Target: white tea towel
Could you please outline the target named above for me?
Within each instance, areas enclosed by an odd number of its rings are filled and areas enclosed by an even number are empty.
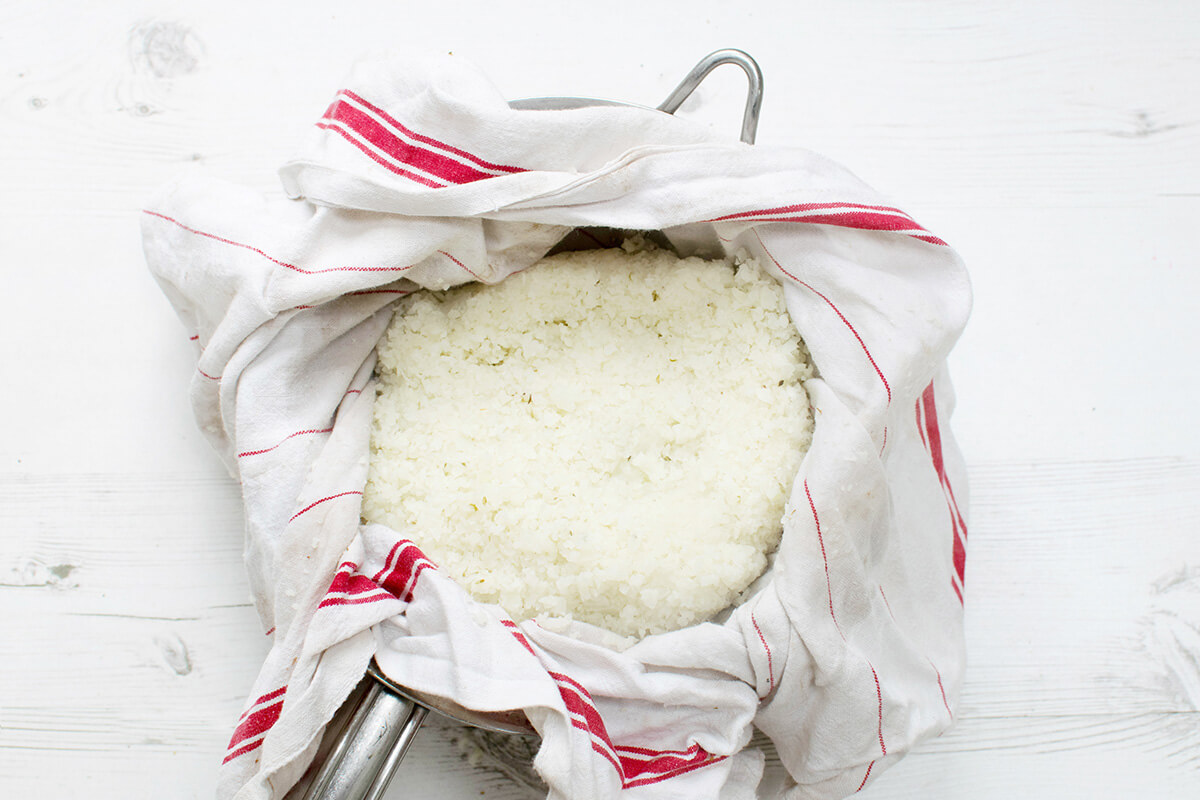
[[[837,165],[808,151],[730,143],[660,112],[618,106],[555,111],[513,111],[477,70],[453,58],[372,60],[358,67],[318,122],[309,147],[281,173],[292,200],[272,200],[225,183],[192,177],[168,187],[144,209],[146,260],[200,349],[190,397],[200,425],[243,486],[247,561],[257,606],[274,644],[229,746],[220,787],[221,798],[280,798],[310,762],[323,727],[374,657],[397,682],[480,711],[522,708],[543,737],[535,765],[554,798],[751,798],[762,773],[762,754],[745,749],[755,725],[772,738],[795,784],[785,791],[793,798],[839,798],[857,791],[915,744],[949,726],[965,666],[962,628],[967,498],[963,464],[946,424],[954,402],[944,363],[970,312],[970,290],[962,263],[947,245]],[[496,282],[538,260],[565,232],[582,225],[662,231],[684,255],[722,256],[746,249],[784,285],[788,307],[820,374],[807,385],[816,418],[813,444],[794,480],[775,563],[746,600],[723,619],[648,638],[623,649],[586,624],[514,623],[502,609],[477,603],[397,531],[360,522],[373,396],[374,350],[398,296],[473,281]]]

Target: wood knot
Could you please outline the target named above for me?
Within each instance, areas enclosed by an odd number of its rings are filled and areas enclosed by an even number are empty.
[[[203,45],[191,29],[179,23],[160,21],[150,21],[134,28],[129,37],[129,54],[135,70],[165,79],[177,78],[192,72],[197,68],[204,53]]]

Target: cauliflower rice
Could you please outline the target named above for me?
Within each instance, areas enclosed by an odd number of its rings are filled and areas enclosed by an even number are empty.
[[[631,252],[617,249],[558,254],[493,286],[474,284],[439,293],[419,292],[402,300],[379,350],[379,384],[363,515],[408,537],[479,601],[498,604],[515,619],[574,618],[628,637],[666,631],[704,621],[732,603],[763,572],[779,540],[785,500],[811,438],[812,418],[803,382],[813,374],[806,350],[787,314],[780,286],[751,259],[735,264],[677,257],[662,250]]]

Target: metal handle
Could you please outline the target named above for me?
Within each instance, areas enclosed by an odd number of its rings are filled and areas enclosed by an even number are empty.
[[[731,63],[738,65],[746,73],[749,84],[741,131],[741,141],[750,144],[754,143],[760,114],[763,95],[763,76],[760,68],[753,58],[743,51],[735,49],[723,49],[714,52],[703,58],[687,75],[662,104],[657,109],[672,115],[711,71],[722,64]]]
[[[374,681],[358,705],[350,721],[324,762],[304,796],[304,800],[380,800],[427,713],[427,709],[411,700],[394,694],[377,681]]]
[[[710,72],[719,65],[729,63],[737,64],[746,74],[749,82],[748,91],[741,131],[741,141],[750,144],[754,144],[763,97],[763,78],[761,70],[753,58],[743,51],[732,49],[723,49],[714,52],[703,58],[687,75],[656,110],[672,115]],[[521,110],[556,110],[573,109],[597,106],[629,106],[634,104],[603,99],[580,97],[539,97],[509,101],[510,108]]]

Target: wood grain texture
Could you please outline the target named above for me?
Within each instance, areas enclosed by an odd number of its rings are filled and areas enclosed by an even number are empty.
[[[580,94],[657,104],[701,54],[730,45],[750,50],[767,74],[759,143],[807,146],[845,164],[958,248],[970,267],[977,299],[972,321],[950,361],[959,400],[954,423],[972,479],[966,607],[970,668],[953,729],[880,775],[861,794],[872,799],[1200,798],[1200,427],[1194,420],[1195,309],[1200,306],[1200,6],[1190,3],[972,2],[756,3],[612,3],[589,9],[538,0],[511,9],[473,0],[437,7],[367,1],[350,6],[64,0],[0,7],[0,359],[4,429],[0,449],[0,797],[211,798],[217,765],[268,644],[251,605],[243,568],[239,493],[194,427],[185,397],[195,351],[141,261],[137,212],[153,190],[183,169],[198,169],[279,196],[275,170],[298,146],[355,58],[384,46],[450,52],[481,64],[508,96]],[[529,792],[501,773],[467,762],[452,724],[437,721],[419,737],[388,797],[524,799]],[[740,75],[715,73],[680,113],[735,135],[744,86]],[[773,758],[766,789],[787,783]]]

